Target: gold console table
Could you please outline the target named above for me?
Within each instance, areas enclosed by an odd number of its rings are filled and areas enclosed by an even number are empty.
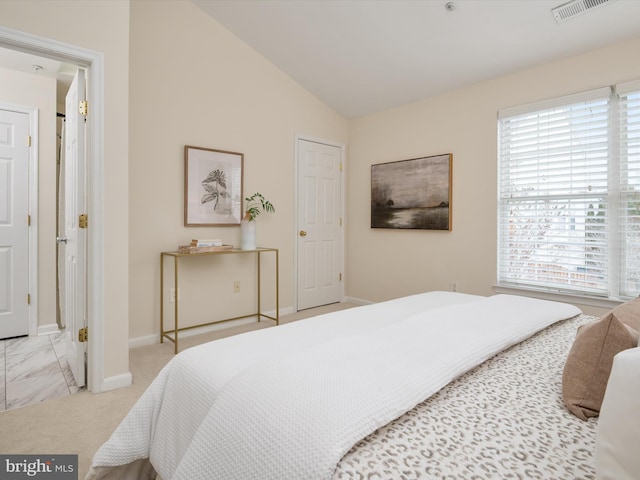
[[[279,268],[278,249],[258,247],[252,250],[233,249],[209,252],[187,253],[182,253],[178,251],[161,252],[160,257],[160,342],[163,343],[166,338],[174,343],[174,353],[178,353],[178,332],[199,327],[246,318],[257,316],[259,322],[262,317],[275,321],[279,326]],[[254,254],[257,258],[257,312],[236,317],[223,319],[186,327],[179,327],[179,316],[178,285],[179,277],[178,273],[179,260],[184,257],[195,257],[225,255],[236,255],[239,254]],[[275,276],[276,294],[275,317],[267,315],[261,312],[261,283],[260,266],[261,254],[270,252],[275,254]],[[164,265],[166,257],[172,257],[174,260],[174,286],[176,294],[174,305],[174,328],[169,330],[164,330]]]

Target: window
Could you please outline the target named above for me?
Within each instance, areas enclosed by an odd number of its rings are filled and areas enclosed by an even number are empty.
[[[499,285],[591,296],[623,298],[637,296],[640,291],[640,81],[611,88],[605,88],[536,104],[500,111],[498,121],[498,279]]]

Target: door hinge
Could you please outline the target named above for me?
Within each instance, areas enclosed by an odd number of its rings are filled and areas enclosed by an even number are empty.
[[[339,222],[339,226],[342,226],[343,224],[342,216],[341,218],[340,216]]]
[[[339,281],[342,281],[342,273],[339,273]]]
[[[85,117],[89,116],[88,115],[88,103],[86,100],[82,100],[79,104],[79,113]]]
[[[86,214],[80,214],[79,217],[78,224],[79,228],[88,228],[88,215]]]
[[[88,327],[84,327],[78,330],[78,341],[81,342],[87,342],[88,340]]]
[[[27,146],[30,147],[31,147],[32,143],[32,138],[29,134],[27,137]]]
[[[31,303],[31,297],[29,292],[27,295],[27,304],[30,305]]]
[[[31,226],[31,217],[29,213],[27,216],[27,226]]]
[[[339,165],[340,171],[341,173],[343,169],[343,165],[341,161]]]

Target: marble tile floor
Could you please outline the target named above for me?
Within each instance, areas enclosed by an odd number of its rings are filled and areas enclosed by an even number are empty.
[[[0,340],[0,412],[76,393],[83,389],[76,385],[69,367],[64,355],[64,336],[60,333],[55,334]]]

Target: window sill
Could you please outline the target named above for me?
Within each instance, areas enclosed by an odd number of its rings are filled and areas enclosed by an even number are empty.
[[[627,301],[627,299],[615,298],[592,297],[586,296],[575,295],[564,293],[556,293],[529,288],[508,286],[493,285],[495,293],[518,295],[537,298],[554,301],[559,301],[574,304],[611,309]]]

